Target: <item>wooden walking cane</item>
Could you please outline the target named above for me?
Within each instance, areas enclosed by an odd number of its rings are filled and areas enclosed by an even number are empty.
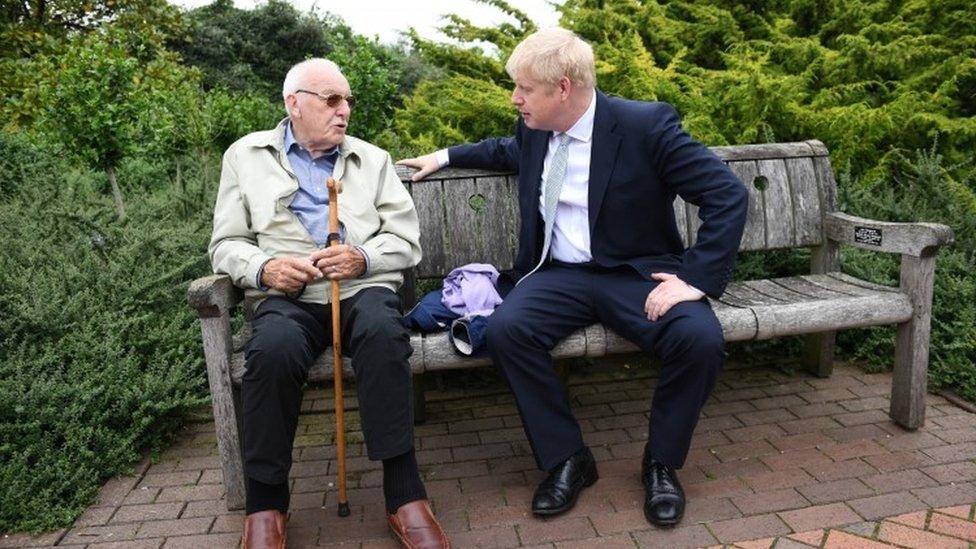
[[[338,482],[339,486],[338,501],[338,515],[342,518],[350,515],[346,489],[345,434],[341,339],[340,314],[340,285],[338,280],[331,280],[332,342],[334,357],[334,391],[336,426],[336,436],[338,463]],[[333,246],[339,243],[338,201],[338,195],[341,191],[342,184],[330,177],[327,181],[327,186],[329,194],[329,227],[328,246]]]

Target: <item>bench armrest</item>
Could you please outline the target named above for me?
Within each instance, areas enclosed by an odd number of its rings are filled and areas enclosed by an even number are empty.
[[[825,234],[830,240],[864,249],[921,257],[933,255],[942,246],[953,242],[954,236],[951,228],[943,224],[918,222],[912,223],[880,221],[857,217],[840,212],[828,212],[825,218]]]
[[[191,307],[197,310],[198,314],[201,318],[215,317],[224,314],[229,314],[243,299],[243,292],[232,284],[231,278],[226,275],[212,275],[194,280],[190,285],[187,292],[187,299]]]

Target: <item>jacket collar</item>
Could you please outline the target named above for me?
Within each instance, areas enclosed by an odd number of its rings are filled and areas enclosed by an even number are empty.
[[[278,197],[278,201],[290,201],[289,197],[292,197],[299,187],[298,181],[288,159],[285,144],[286,128],[290,119],[286,117],[278,123],[276,127],[269,131],[255,133],[249,146],[260,149],[269,149],[274,151],[274,156],[282,167],[290,175],[290,181],[286,184]],[[333,171],[333,177],[337,180],[341,180],[345,173],[347,161],[352,161],[358,166],[365,154],[364,142],[354,137],[348,135],[339,146],[338,155]]]
[[[264,134],[261,138],[254,141],[252,146],[259,148],[271,148],[280,153],[286,152],[285,143],[285,137],[286,129],[290,119],[286,117],[280,121],[274,129]],[[339,146],[339,157],[345,160],[352,157],[358,162],[362,157],[364,153],[361,142],[356,138],[347,136]]]

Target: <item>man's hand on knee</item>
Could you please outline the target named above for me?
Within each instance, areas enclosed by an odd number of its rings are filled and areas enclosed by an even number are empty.
[[[704,297],[704,293],[686,283],[673,274],[667,273],[652,273],[652,279],[662,282],[648,294],[645,303],[644,310],[649,321],[656,321],[676,304],[685,301],[696,301]]]
[[[281,257],[269,260],[263,267],[261,275],[261,282],[266,286],[285,293],[293,293],[301,289],[303,285],[323,276],[321,272],[313,266],[312,262],[308,258]]]
[[[321,274],[331,280],[338,280],[358,277],[364,273],[366,268],[366,261],[361,251],[353,246],[338,244],[312,253],[309,259]]]
[[[441,167],[435,153],[432,153],[418,157],[403,159],[396,162],[396,164],[411,167],[419,169],[411,178],[412,181],[417,181],[439,170]]]

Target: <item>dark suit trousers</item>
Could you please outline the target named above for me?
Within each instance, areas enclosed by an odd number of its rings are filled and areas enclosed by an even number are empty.
[[[282,297],[270,297],[260,304],[253,320],[254,333],[245,348],[246,368],[242,383],[244,476],[268,484],[286,483],[292,462],[292,450],[302,398],[302,390],[312,362],[332,341],[331,306],[306,303]],[[386,288],[367,288],[340,302],[343,352],[352,359],[367,454],[371,460],[380,460],[406,453],[413,445],[413,418],[411,380],[408,359],[412,351],[407,330],[400,322],[399,297]]]
[[[643,309],[646,298],[657,283],[643,278],[630,267],[610,269],[588,265],[572,265],[554,262],[523,279],[506,297],[504,302],[490,317],[488,328],[488,349],[495,363],[513,391],[527,436],[540,469],[548,471],[584,447],[581,429],[571,410],[566,390],[555,372],[548,352],[561,340],[579,328],[599,321],[661,360],[662,372],[652,399],[649,432],[651,456],[665,464],[681,467],[684,463],[701,409],[712,390],[723,363],[724,341],[720,325],[706,300],[678,303],[655,322],[648,321]]]

